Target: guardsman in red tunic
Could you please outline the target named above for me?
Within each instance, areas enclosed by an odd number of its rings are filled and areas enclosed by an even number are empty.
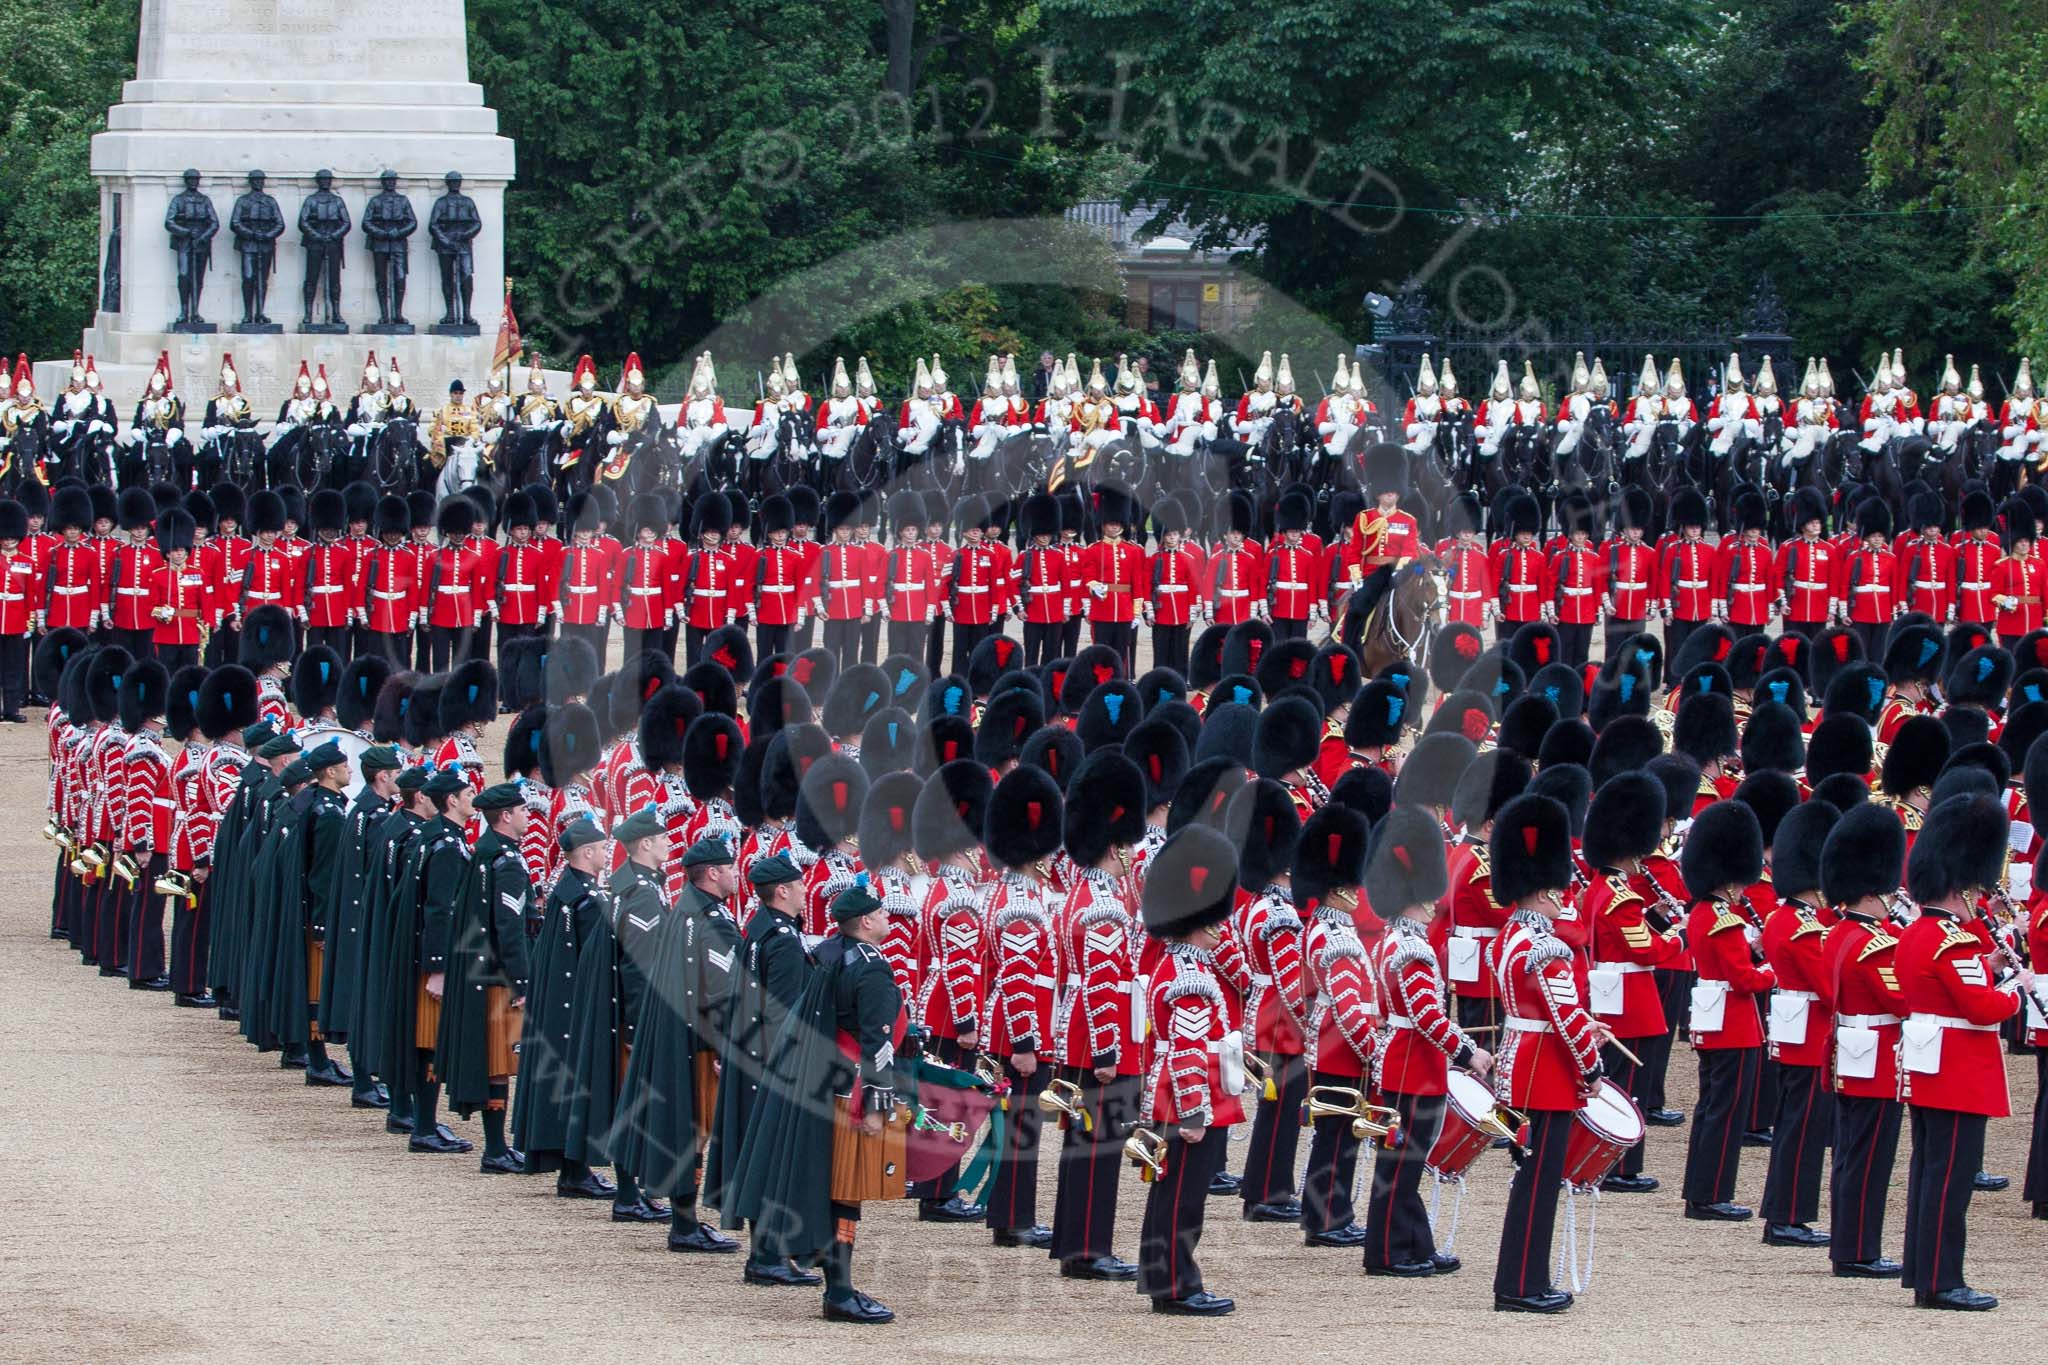
[[[1148,589],[1143,602],[1145,618],[1152,632],[1155,665],[1187,675],[1191,626],[1198,603],[1200,569],[1195,555],[1182,542],[1191,519],[1179,498],[1169,497],[1154,507],[1152,516],[1160,538],[1160,546],[1150,557],[1147,568]]]
[[[284,502],[274,491],[261,490],[249,499],[250,526],[253,538],[234,597],[234,621],[239,628],[250,613],[264,607],[278,607],[296,619],[302,600],[299,593],[301,582],[292,575],[292,562],[281,547],[279,539],[284,528]]]
[[[1658,596],[1664,605],[1666,657],[1675,657],[1692,632],[1715,615],[1715,552],[1702,538],[1708,515],[1703,496],[1688,485],[1671,498],[1670,519],[1679,527],[1680,537],[1665,550],[1660,572]]]
[[[1442,950],[1460,1027],[1475,1031],[1499,1025],[1501,999],[1495,980],[1485,966],[1485,951],[1500,936],[1509,911],[1494,897],[1488,840],[1494,816],[1504,802],[1519,793],[1528,780],[1527,764],[1512,755],[1482,760],[1487,770],[1460,782],[1450,819],[1464,830],[1451,844],[1448,856],[1448,897],[1433,930]]]
[[[691,533],[697,544],[689,552],[677,590],[679,597],[676,605],[685,627],[683,659],[694,661],[700,657],[703,640],[713,631],[732,623],[744,625],[749,603],[742,596],[739,559],[733,547],[726,543],[736,521],[730,500],[723,494],[710,490],[699,497],[692,510]]]
[[[1132,847],[1146,836],[1146,781],[1136,766],[1119,752],[1095,754],[1073,775],[1064,811],[1065,848],[1075,871],[1071,887],[1053,919],[1057,990],[1052,1034],[1060,1079],[1073,1087],[1058,1167],[1050,1252],[1067,1278],[1135,1280],[1137,1267],[1113,1255],[1118,1181],[1125,1133],[1140,1116],[1143,1023],[1137,1008],[1140,935],[1127,874]]]
[[[168,869],[175,802],[171,781],[171,761],[162,744],[169,676],[161,661],[143,659],[132,666],[122,680],[121,705],[123,724],[130,736],[119,779],[125,787],[123,827],[118,841],[137,870],[133,886],[126,891],[123,958],[131,989],[154,991],[170,990],[161,894],[153,888]]]
[[[150,616],[153,622],[153,652],[169,671],[199,663],[206,589],[205,577],[193,559],[194,522],[189,514],[174,506],[160,514],[157,521],[157,542],[165,562],[151,574]]]
[[[43,572],[34,555],[22,544],[28,533],[28,518],[20,503],[10,500],[0,501],[0,721],[19,723],[25,720],[21,710],[30,692],[29,663],[29,638],[36,625],[45,596]]]
[[[332,649],[345,664],[352,639],[352,629],[364,601],[355,549],[342,538],[346,513],[345,500],[338,490],[318,489],[311,495],[309,509],[315,540],[301,560],[302,579],[300,591],[305,607],[303,620],[307,628],[307,646],[322,645]]]
[[[1065,496],[1060,498],[1060,533],[1059,546],[1065,557],[1066,589],[1066,620],[1057,657],[1073,657],[1079,652],[1082,623],[1090,600],[1087,590],[1087,557],[1082,535],[1087,523],[1086,512],[1078,490],[1068,484]]]
[[[1374,960],[1383,937],[1383,922],[1361,903],[1360,884],[1366,874],[1367,821],[1357,812],[1337,804],[1323,809],[1309,819],[1297,848],[1291,882],[1310,913],[1303,935],[1303,959],[1310,1001],[1311,1086],[1344,1088],[1370,1095],[1381,1056],[1382,994]],[[1313,1246],[1359,1247],[1367,1232],[1356,1219],[1353,1194],[1359,1138],[1353,1132],[1351,1115],[1315,1117],[1302,1196],[1304,1241]]]
[[[1941,525],[1943,519],[1942,500],[1938,494],[1926,494],[1914,498],[1909,508],[1913,524],[1920,532],[1909,545],[1902,544],[1896,552],[1898,570],[1897,597],[1905,611],[1924,613],[1938,623],[1947,624],[1956,620],[1955,550],[1944,540]]]
[[[2008,553],[1996,563],[1992,575],[1992,597],[1996,612],[1993,625],[2005,649],[2014,649],[2021,637],[2044,626],[2044,589],[2048,589],[2048,569],[2035,553],[2036,530],[2024,507],[2015,500],[2006,510],[2005,544]]]
[[[997,627],[1000,608],[999,558],[984,540],[983,524],[989,512],[983,499],[971,495],[955,507],[955,520],[963,541],[949,561],[947,577],[942,585],[942,612],[953,624],[954,670],[964,674],[975,646]]]
[[[833,653],[842,669],[859,661],[860,627],[879,604],[871,599],[863,549],[853,542],[854,520],[859,500],[851,493],[834,493],[829,501],[830,542],[825,546],[814,608],[824,630],[823,647]]]
[[[1991,499],[1981,490],[1972,490],[1964,495],[1960,516],[1964,536],[1955,547],[1954,570],[1956,581],[1956,620],[1983,623],[1991,622],[1996,612],[1991,584],[1992,572],[2001,555],[2001,545],[1992,533],[1995,511]]]
[[[1148,977],[1144,1124],[1155,1139],[1140,1247],[1138,1288],[1157,1312],[1210,1316],[1231,1312],[1233,1301],[1206,1290],[1196,1256],[1212,1180],[1224,1170],[1230,1128],[1242,1120],[1244,1082],[1225,983],[1216,961],[1234,895],[1234,852],[1228,839],[1203,824],[1191,824],[1169,839],[1151,863],[1142,897],[1145,930],[1165,945]]]
[[[1719,800],[1696,815],[1681,855],[1681,869],[1692,905],[1685,930],[1698,978],[1692,994],[1691,1034],[1700,1065],[1700,1097],[1689,1140],[1683,1195],[1688,1218],[1741,1222],[1753,1216],[1751,1209],[1733,1203],[1743,1133],[1753,1108],[1760,1073],[1763,1037],[1759,1000],[1776,982],[1759,946],[1762,929],[1749,916],[1745,892],[1761,878],[1762,838],[1755,815],[1740,803]]]
[[[403,498],[387,494],[378,501],[374,523],[378,542],[363,564],[363,610],[371,649],[390,659],[395,668],[404,668],[411,660],[411,635],[423,605],[417,575],[418,560],[407,541],[408,515]]]
[[[2003,947],[1988,953],[1986,941],[1965,925],[1975,919],[1980,896],[2004,887],[2008,822],[2003,803],[1994,796],[1953,797],[1931,812],[1906,861],[1906,889],[1921,915],[1901,932],[1894,965],[1905,1007],[1900,1046],[1901,1088],[1911,1116],[1912,1141],[1901,1283],[1914,1291],[1916,1306],[1973,1310],[1995,1308],[1997,1299],[1967,1286],[1963,1272],[1969,1203],[1977,1174],[1982,1170],[1986,1119],[2008,1117],[2010,1106],[2000,1029],[2020,1008],[2020,992],[2034,989],[2034,974]]]
[[[605,665],[608,628],[620,587],[615,580],[616,565],[611,551],[599,534],[598,510],[594,497],[587,492],[574,495],[569,502],[570,541],[563,549],[557,583],[557,598],[563,638],[580,637],[591,646],[601,672]]]
[[[887,626],[888,654],[916,658],[922,657],[931,626],[938,612],[939,558],[933,546],[925,542],[922,532],[925,516],[923,499],[910,491],[899,491],[890,501],[890,519],[895,543],[883,557],[879,598]]]
[[[1590,656],[1590,639],[1603,611],[1603,559],[1591,540],[1593,512],[1590,502],[1583,494],[1568,495],[1561,504],[1561,516],[1567,531],[1568,541],[1550,556],[1549,577],[1554,589],[1548,616],[1558,626],[1561,661],[1575,668],[1584,665]]]
[[[162,565],[162,557],[149,536],[156,508],[147,489],[129,488],[121,492],[118,505],[121,532],[108,565],[108,610],[113,642],[128,650],[135,659],[151,657],[154,624],[149,615],[149,579],[154,570]]]
[[[776,493],[761,503],[761,518],[766,541],[755,556],[751,580],[751,592],[760,658],[790,651],[793,629],[807,617],[811,605],[806,595],[806,560],[802,551],[789,540],[794,521],[794,508],[787,497]]]
[[[1319,555],[1303,541],[1312,510],[1306,496],[1281,495],[1274,521],[1281,540],[1266,555],[1265,601],[1276,641],[1306,639],[1311,620],[1322,618],[1324,607],[1320,586]]]
[[[1092,642],[1115,650],[1122,659],[1127,676],[1134,673],[1136,630],[1140,599],[1147,589],[1146,558],[1143,547],[1127,538],[1127,532],[1138,524],[1139,516],[1129,496],[1120,490],[1101,488],[1096,495],[1096,517],[1101,539],[1084,551],[1083,576],[1090,599],[1087,609]]]
[[[1589,1012],[1635,1053],[1647,1051],[1641,1041],[1667,1036],[1669,1029],[1656,977],[1657,969],[1675,966],[1685,947],[1644,867],[1644,860],[1657,851],[1665,827],[1663,786],[1655,777],[1640,771],[1626,771],[1609,778],[1595,795],[1587,819],[1583,853],[1596,873],[1578,907],[1590,929],[1590,964],[1586,975]],[[1627,1149],[1600,1188],[1610,1193],[1654,1192],[1660,1182],[1643,1174],[1644,1144],[1639,1141]],[[1607,1074],[1645,1109],[1646,1078],[1639,1063],[1612,1046],[1602,1052]]]
[[[1388,1030],[1376,1073],[1383,1099],[1400,1117],[1400,1141],[1378,1147],[1365,1227],[1364,1262],[1368,1274],[1415,1276],[1455,1271],[1458,1258],[1437,1251],[1419,1188],[1426,1157],[1441,1132],[1452,1066],[1491,1080],[1493,1056],[1450,1020],[1439,962],[1429,936],[1429,922],[1448,886],[1442,831],[1435,817],[1420,807],[1406,807],[1392,812],[1379,832],[1364,883],[1370,907],[1389,926],[1385,938],[1371,950],[1373,973]]]
[[[1648,495],[1641,489],[1632,487],[1623,491],[1617,518],[1617,534],[1602,547],[1605,606],[1604,657],[1613,658],[1627,640],[1644,631],[1650,616],[1658,606],[1657,556],[1653,548],[1643,541],[1643,533],[1650,523],[1652,511]]]
[[[1249,497],[1239,490],[1232,490],[1225,503],[1229,521],[1223,536],[1221,548],[1208,560],[1204,614],[1214,623],[1231,627],[1253,618],[1263,607],[1266,575],[1262,552],[1246,539],[1254,516]]]
[[[1836,616],[1835,586],[1838,552],[1822,535],[1826,514],[1825,498],[1815,489],[1800,489],[1793,494],[1790,517],[1797,534],[1780,547],[1777,558],[1777,579],[1783,595],[1782,610],[1784,629],[1815,638]]]
[[[468,646],[485,606],[474,599],[475,584],[480,575],[480,557],[467,543],[476,519],[476,506],[466,498],[457,496],[446,499],[435,512],[436,527],[443,539],[426,560],[421,607],[429,634],[431,670],[442,672],[468,657]]]
[[[1067,616],[1067,551],[1054,543],[1059,527],[1059,504],[1051,494],[1039,493],[1027,498],[1021,512],[1025,546],[1017,561],[1017,577],[1011,592],[1023,619],[1024,668],[1036,670],[1056,657]]]
[[[1767,1029],[1769,1055],[1777,1068],[1777,1093],[1759,1096],[1759,1109],[1772,1133],[1771,1157],[1761,1206],[1766,1246],[1822,1246],[1828,1237],[1811,1226],[1818,1216],[1823,1158],[1833,1127],[1831,1095],[1826,1082],[1832,1049],[1832,993],[1828,990],[1825,939],[1834,918],[1821,895],[1820,853],[1839,814],[1820,801],[1798,805],[1780,821],[1773,839],[1770,878],[1777,905],[1766,915],[1761,946],[1779,984],[1769,999]]]
[[[1512,908],[1504,930],[1485,956],[1506,1011],[1497,1068],[1506,1081],[1501,1100],[1527,1116],[1526,1156],[1515,1172],[1509,1191],[1494,1284],[1495,1310],[1554,1313],[1570,1308],[1573,1296],[1553,1287],[1551,1249],[1569,1134],[1592,1081],[1601,1075],[1600,1049],[1613,1035],[1587,1012],[1579,996],[1570,950],[1551,930],[1573,878],[1569,817],[1564,805],[1547,797],[1525,794],[1505,804],[1494,822],[1488,845],[1494,883],[1504,904]]]
[[[1762,536],[1768,517],[1762,496],[1753,490],[1746,490],[1735,498],[1735,516],[1739,534],[1719,547],[1716,594],[1722,602],[1721,615],[1741,636],[1765,630],[1779,605],[1780,594],[1773,552]]]
[[[1886,544],[1893,526],[1889,507],[1874,497],[1863,502],[1857,515],[1862,544],[1843,561],[1838,595],[1845,618],[1863,641],[1866,658],[1882,658],[1884,638],[1898,610],[1895,589],[1897,578],[1896,557]]]
[[[622,627],[625,658],[630,661],[648,649],[658,649],[661,635],[671,617],[673,586],[669,569],[669,557],[661,539],[667,514],[659,494],[642,494],[632,501],[633,543],[622,552],[616,580],[616,614]]]
[[[1245,1041],[1271,1071],[1272,1086],[1259,1105],[1246,1155],[1241,1191],[1247,1221],[1295,1222],[1302,1213],[1295,1194],[1295,1155],[1300,1129],[1298,1114],[1309,1084],[1306,1064],[1307,984],[1302,955],[1303,926],[1288,883],[1301,822],[1292,798],[1278,782],[1262,779],[1241,786],[1227,816],[1228,828],[1244,830],[1239,841],[1238,880],[1244,896],[1232,925],[1232,937],[1242,946],[1252,975],[1251,993],[1245,1004]]]
[[[1358,514],[1352,528],[1357,549],[1357,571],[1353,577],[1354,584],[1380,567],[1413,558],[1420,550],[1419,530],[1413,515],[1399,509],[1399,499],[1406,485],[1406,454],[1394,446],[1375,446],[1369,453],[1367,474],[1374,505]]]
[[[1522,624],[1543,619],[1552,596],[1548,562],[1535,541],[1539,531],[1540,509],[1534,498],[1523,493],[1510,499],[1505,517],[1511,539],[1499,565],[1500,620],[1503,629],[1510,632]]]
[[[222,662],[232,662],[238,653],[233,613],[252,543],[245,534],[247,506],[239,487],[218,483],[211,491],[213,525],[208,527],[203,505],[192,505],[207,539],[198,551],[209,585],[206,621],[211,632],[202,662],[210,668]],[[208,497],[201,492],[193,498]]]
[[[517,490],[506,499],[502,522],[508,539],[499,556],[491,610],[498,623],[499,646],[503,673],[502,654],[507,641],[545,633],[555,593],[548,566],[548,553],[535,534],[537,515],[532,496]]]
[[[1479,535],[1480,515],[1476,498],[1468,494],[1460,496],[1452,505],[1448,514],[1454,537],[1438,551],[1446,569],[1449,599],[1444,620],[1481,629],[1498,617],[1499,603],[1494,584],[1491,560]]]

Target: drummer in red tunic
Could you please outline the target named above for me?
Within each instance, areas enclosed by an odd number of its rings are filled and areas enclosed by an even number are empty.
[[[1586,1011],[1579,999],[1570,950],[1551,930],[1574,874],[1569,816],[1563,804],[1544,796],[1523,795],[1507,803],[1494,818],[1489,841],[1492,896],[1512,909],[1504,932],[1486,950],[1507,1013],[1496,1087],[1507,1103],[1528,1116],[1527,1156],[1516,1170],[1509,1192],[1494,1285],[1494,1304],[1498,1311],[1557,1313],[1571,1307],[1573,1297],[1551,1285],[1552,1244],[1569,1134],[1575,1115],[1602,1069],[1598,1049],[1613,1036]]]
[[[1427,927],[1448,887],[1442,828],[1432,814],[1417,806],[1392,810],[1378,832],[1365,881],[1369,904],[1390,930],[1372,954],[1388,1030],[1378,1073],[1384,1102],[1400,1112],[1399,1143],[1378,1147],[1368,1206],[1364,1258],[1367,1274],[1412,1277],[1452,1273],[1461,1266],[1458,1257],[1438,1252],[1419,1188],[1423,1167],[1443,1124],[1451,1064],[1488,1077],[1494,1059],[1450,1020],[1437,957]],[[1311,847],[1311,831],[1304,831],[1303,849]]]
[[[1668,1027],[1656,978],[1657,968],[1672,968],[1685,949],[1644,864],[1660,846],[1665,826],[1665,789],[1658,777],[1642,771],[1621,771],[1608,779],[1592,799],[1583,842],[1583,856],[1596,872],[1580,903],[1591,934],[1591,964],[1587,975],[1589,1011],[1638,1057],[1649,1051],[1643,1041],[1666,1036]],[[1601,1182],[1603,1192],[1648,1193],[1660,1187],[1657,1179],[1643,1175],[1644,1145],[1638,1141],[1621,1154],[1615,1171]],[[1645,1100],[1639,1062],[1612,1046],[1602,1054],[1607,1074],[1639,1104]]]

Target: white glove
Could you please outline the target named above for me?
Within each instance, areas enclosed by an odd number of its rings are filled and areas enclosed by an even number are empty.
[[[113,429],[105,422],[96,419],[88,425],[88,434],[100,434],[108,432]]]
[[[599,606],[596,611],[596,625],[601,626],[607,625],[610,619],[610,608],[603,606]]]
[[[616,447],[624,443],[626,437],[625,433],[618,431],[614,431],[607,434],[606,438],[606,442],[609,446]]]
[[[281,438],[297,429],[299,424],[292,422],[279,422],[272,427],[272,434],[276,437]]]
[[[185,442],[186,434],[182,428],[171,428],[167,430],[167,443],[174,445]]]
[[[795,628],[799,630],[803,629],[809,620],[809,613],[807,609],[799,608],[795,614]]]
[[[369,435],[369,427],[361,422],[349,425],[346,429],[347,434],[353,438],[362,439]]]
[[[54,432],[60,435],[68,435],[76,424],[74,420],[55,421],[51,425]]]
[[[500,439],[503,433],[503,428],[494,428],[484,434],[483,440],[486,445],[495,445]]]

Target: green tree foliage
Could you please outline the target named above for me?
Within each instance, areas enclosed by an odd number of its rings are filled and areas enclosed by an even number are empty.
[[[70,354],[98,303],[99,193],[89,172],[89,140],[104,127],[106,108],[118,98],[121,82],[133,74],[138,11],[130,0],[9,0],[0,7],[0,51],[10,55],[0,66],[0,183],[7,185],[0,204],[0,347],[36,358]]]

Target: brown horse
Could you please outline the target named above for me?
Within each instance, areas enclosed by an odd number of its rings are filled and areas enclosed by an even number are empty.
[[[1402,659],[1419,665],[1425,662],[1427,641],[1448,600],[1448,570],[1434,554],[1423,554],[1387,571],[1388,576],[1375,597],[1363,583],[1347,601],[1334,633],[1360,654],[1363,677],[1372,678],[1390,664]]]

